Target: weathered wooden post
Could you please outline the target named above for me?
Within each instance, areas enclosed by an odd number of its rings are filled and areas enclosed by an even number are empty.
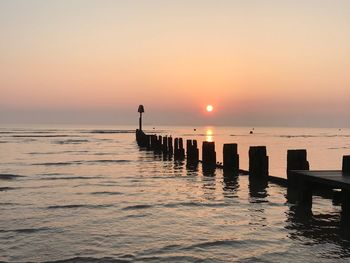
[[[216,157],[215,146],[215,142],[212,142],[204,141],[202,145],[202,161],[204,166],[210,166],[215,167],[216,165]]]
[[[148,150],[151,148],[151,135],[146,135],[146,146]]]
[[[199,160],[199,151],[197,147],[197,141],[195,140],[187,140],[187,146],[186,150],[187,162],[189,164],[197,164]]]
[[[175,138],[174,141],[174,156],[176,160],[178,158],[179,146],[178,138]]]
[[[342,171],[344,174],[345,175],[349,175],[350,177],[350,155],[345,155],[347,156],[343,156],[342,167]]]
[[[225,171],[232,171],[232,173],[237,174],[238,174],[239,170],[239,156],[237,152],[237,144],[233,143],[229,143],[231,144],[224,144],[223,147],[223,167]]]
[[[298,149],[294,150],[288,150],[287,153],[287,171],[288,186],[291,187],[296,187],[297,183],[296,179],[290,171],[295,170],[309,170],[309,163],[307,160],[307,150],[305,149]]]
[[[173,140],[171,136],[169,137],[168,138],[168,153],[169,155],[173,155],[174,150],[173,147]]]
[[[157,146],[156,150],[157,152],[161,152],[162,148],[162,137],[163,136],[159,135],[157,141]]]
[[[197,144],[197,140],[193,140],[192,143],[192,162],[196,164],[198,163],[199,159],[199,150]]]
[[[266,146],[251,146],[249,150],[249,176],[251,177],[263,179],[267,179],[268,178],[269,168],[269,161],[266,151]]]
[[[178,160],[183,159],[184,159],[184,155],[183,142],[182,138],[175,138],[174,147],[174,158]]]
[[[150,135],[150,149],[153,150],[155,149],[156,145],[156,135]]]
[[[350,190],[344,189],[342,189],[342,221],[346,221],[349,222],[350,216]],[[342,163],[342,175],[347,177],[349,176],[350,178],[350,155],[345,155],[347,156],[343,156]]]
[[[184,159],[185,155],[185,152],[183,146],[183,139],[181,138],[179,138],[179,159]]]
[[[168,138],[166,135],[164,138],[163,136],[162,148],[162,152],[165,154],[167,154],[168,150]]]

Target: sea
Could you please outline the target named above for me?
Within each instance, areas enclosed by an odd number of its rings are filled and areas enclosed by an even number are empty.
[[[227,176],[219,168],[209,174],[203,171],[200,164],[196,167],[186,166],[186,162],[173,160],[138,147],[135,140],[135,126],[66,126],[62,125],[0,126],[0,262],[319,262],[350,262],[350,240],[341,217],[341,207],[330,199],[314,195],[312,214],[298,211],[295,204],[287,202],[287,188],[271,183],[262,187],[253,186],[247,175]],[[218,162],[222,162],[222,144],[227,143],[238,143],[241,169],[248,170],[248,150],[250,146],[262,145],[267,147],[270,164],[270,175],[286,178],[286,157],[288,149],[307,149],[311,169],[341,169],[342,155],[350,155],[350,129],[249,127],[213,127],[148,126],[144,128],[146,133],[171,136],[197,140],[200,148],[203,141],[215,141]]]

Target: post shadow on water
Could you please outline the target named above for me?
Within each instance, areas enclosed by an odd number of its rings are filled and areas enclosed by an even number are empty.
[[[249,194],[251,198],[259,202],[265,202],[267,201],[266,198],[268,195],[267,191],[268,183],[268,179],[266,178],[258,178],[250,176],[249,179]]]
[[[223,189],[224,193],[229,191],[233,193],[237,192],[237,191],[239,187],[239,176],[238,172],[230,169],[224,169],[223,172]],[[227,197],[229,197],[228,195]]]
[[[214,165],[207,165],[203,164],[202,167],[203,176],[210,177],[214,177],[216,174],[216,166]]]
[[[311,210],[306,210],[296,204],[290,206],[289,210],[286,214],[287,217],[286,222],[287,224],[285,228],[292,231],[290,233],[290,238],[298,240],[302,238],[310,239],[312,242],[305,240],[306,244],[314,244],[331,243],[341,247],[341,250],[337,249],[336,252],[341,254],[335,256],[341,258],[350,256],[350,233],[349,218],[344,216],[342,212],[329,214],[313,214]]]

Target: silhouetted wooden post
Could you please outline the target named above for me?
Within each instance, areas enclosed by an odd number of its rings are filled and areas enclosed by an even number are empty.
[[[249,176],[251,177],[264,179],[262,178],[268,178],[268,168],[269,166],[268,157],[266,153],[266,146],[251,146],[249,150]]]
[[[178,142],[178,138],[175,138],[174,141],[174,158],[177,159],[178,158],[179,146]]]
[[[350,222],[348,221],[350,218],[350,191],[345,189],[342,189],[342,212],[341,217],[342,215],[342,219],[345,223],[345,221]],[[350,176],[350,155],[346,155],[348,156],[343,156],[342,163],[342,170],[343,176]]]
[[[287,153],[287,172],[288,186],[290,186],[295,187],[297,183],[291,172],[289,171],[294,170],[309,170],[309,163],[307,160],[307,150],[305,149],[299,149],[295,150],[288,150]]]
[[[174,150],[173,149],[173,140],[171,136],[169,137],[168,138],[168,153],[169,155],[173,155]]]
[[[186,153],[187,159],[191,158],[190,155],[191,157],[192,144],[192,140],[188,139],[187,141],[186,139]]]
[[[179,159],[184,159],[185,155],[185,152],[183,146],[183,139],[181,138],[179,138]]]
[[[229,171],[229,170],[233,172],[234,173],[238,173],[239,171],[239,156],[237,152],[237,144],[233,143],[229,143],[231,144],[224,144],[223,147],[223,166],[224,170]]]
[[[348,156],[343,156],[342,167],[342,171],[346,176],[350,176],[350,155],[346,155]]]
[[[156,135],[150,135],[150,149],[153,150],[154,150],[156,142],[155,143],[156,139]]]
[[[184,157],[183,141],[182,138],[175,138],[174,145],[174,158],[177,159],[183,159]]]
[[[162,136],[160,135],[159,134],[157,142],[157,146],[156,150],[157,152],[161,152],[162,148]]]
[[[197,140],[193,140],[192,143],[192,162],[194,163],[198,163],[199,159],[199,150],[197,144]]]
[[[166,154],[168,150],[168,138],[166,135],[164,138],[163,136],[162,151],[165,155]]]
[[[190,164],[197,164],[199,160],[199,151],[197,147],[197,141],[195,140],[187,140],[187,146],[186,150],[187,162]]]
[[[204,141],[202,145],[202,159],[203,165],[207,166],[211,166],[215,167],[216,165],[216,157],[215,146],[215,142],[212,142]]]

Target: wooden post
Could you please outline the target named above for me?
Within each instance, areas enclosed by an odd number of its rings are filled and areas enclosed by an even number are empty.
[[[306,149],[298,149],[296,150],[288,150],[287,153],[287,172],[288,186],[295,187],[297,183],[295,179],[290,171],[293,170],[309,170],[309,163],[307,160],[307,153]]]
[[[345,189],[342,189],[342,203],[341,208],[342,206],[342,211],[341,215],[342,217],[342,221],[345,222],[345,221],[349,222],[350,218],[350,191]],[[347,156],[343,156],[342,163],[342,170],[343,176],[350,176],[350,155],[345,155]]]
[[[350,176],[350,155],[346,155],[348,156],[343,156],[342,167],[342,171],[345,175]]]
[[[197,141],[195,140],[187,140],[187,146],[186,150],[187,162],[190,164],[197,164],[199,160],[199,151],[197,147]]]
[[[237,144],[233,143],[229,143],[231,144],[224,144],[223,147],[223,166],[224,170],[228,171],[229,170],[235,173],[238,173],[239,171],[239,156],[237,152]]]
[[[183,143],[183,139],[181,138],[175,138],[174,149],[174,158],[178,160],[183,159],[184,159],[184,154]]]
[[[164,138],[163,136],[162,151],[165,155],[166,154],[168,150],[168,138],[166,135]]]
[[[198,163],[199,159],[199,150],[197,146],[197,140],[193,140],[192,143],[192,153],[193,151],[192,156],[193,154],[192,158],[192,162],[196,164]]]
[[[156,151],[159,152],[161,152],[162,148],[162,137],[160,134],[158,137],[157,143],[157,147]]]
[[[215,146],[215,142],[212,142],[204,141],[202,145],[202,159],[203,165],[207,166],[211,166],[215,167],[216,165],[216,157]]]
[[[191,154],[192,144],[192,140],[188,140],[190,139],[186,140],[186,152],[187,160]]]
[[[147,141],[146,145],[147,149],[150,149],[151,145],[150,147],[151,141],[151,135],[146,135],[147,137],[146,141]]]
[[[179,159],[184,159],[185,155],[184,149],[183,146],[183,139],[181,138],[179,138]]]
[[[171,136],[169,137],[168,138],[168,153],[169,155],[173,155],[173,150],[174,152],[173,147],[173,140]]]
[[[156,142],[156,135],[150,135],[150,149],[153,150],[154,150]]]
[[[249,150],[249,176],[255,177],[258,178],[267,178],[268,176],[268,168],[269,166],[268,157],[266,153],[266,146],[251,146]]]

